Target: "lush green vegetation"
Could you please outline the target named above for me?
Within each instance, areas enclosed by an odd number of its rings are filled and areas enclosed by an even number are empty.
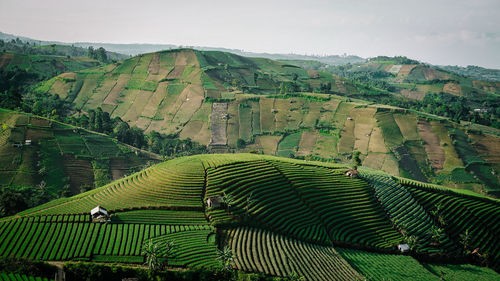
[[[357,280],[361,278],[403,280],[412,277],[436,279],[440,276],[439,268],[432,271],[432,265],[422,264],[416,259],[439,261],[444,264],[457,260],[498,268],[498,245],[496,237],[500,208],[497,200],[468,195],[432,185],[406,180],[391,179],[379,172],[361,170],[361,180],[344,176],[347,166],[251,154],[216,154],[184,157],[168,161],[107,185],[70,198],[62,198],[0,220],[0,256],[44,260],[76,260],[129,263],[145,263],[144,244],[151,243],[156,263],[175,267],[205,268],[204,275],[217,268],[232,278],[240,278],[230,268],[251,272],[258,272],[295,280],[301,276],[309,280]],[[97,205],[105,207],[111,214],[109,223],[92,223],[89,211]],[[396,246],[404,241],[412,246],[410,251],[417,259],[397,254]],[[449,275],[466,276],[463,267],[446,267]],[[221,196],[221,205],[209,207],[205,204],[207,198]],[[482,270],[481,276],[494,276],[492,271]],[[108,274],[110,269],[102,268],[103,272],[94,274]]]

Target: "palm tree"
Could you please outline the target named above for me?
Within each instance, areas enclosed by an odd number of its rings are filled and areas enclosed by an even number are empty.
[[[220,263],[223,268],[223,269],[228,270],[228,271],[232,269],[232,263],[233,261],[236,257],[236,255],[234,254],[229,246],[225,246],[222,250],[217,249],[217,261],[218,259]]]
[[[227,194],[224,192],[222,197],[221,198],[222,203],[226,206],[227,213],[228,212],[229,212],[230,207],[231,207],[235,200],[234,199],[230,194]]]
[[[143,245],[141,254],[146,256],[146,263],[151,271],[153,271],[153,272],[158,268],[160,264],[158,259],[159,255],[159,249],[158,244],[153,242],[152,239],[150,239]]]

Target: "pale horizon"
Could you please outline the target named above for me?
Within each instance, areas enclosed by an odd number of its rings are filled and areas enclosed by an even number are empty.
[[[247,52],[313,55],[354,55],[366,58],[378,56],[404,56],[434,65],[472,65],[500,69],[500,2],[493,0],[465,1],[423,1],[408,3],[393,0],[373,1],[311,1],[307,3],[300,1],[195,1],[185,2],[161,1],[102,1],[92,0],[84,2],[69,1],[1,0],[0,5],[0,32],[46,41],[107,43],[124,44],[167,44],[187,46],[201,46],[242,50]]]

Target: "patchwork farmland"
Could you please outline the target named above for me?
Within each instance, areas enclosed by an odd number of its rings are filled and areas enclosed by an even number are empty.
[[[498,162],[493,156],[497,147],[490,145],[479,145],[474,140],[483,138],[478,130],[470,130],[446,119],[351,99],[363,91],[353,82],[328,73],[316,73],[288,64],[266,59],[243,57],[227,53],[186,49],[177,49],[142,55],[113,64],[61,75],[39,85],[35,90],[42,93],[56,93],[73,103],[78,111],[99,108],[147,132],[154,131],[193,140],[204,145],[210,145],[213,152],[257,152],[287,157],[324,161],[349,162],[353,151],[360,151],[362,163],[366,167],[382,170],[392,175],[445,185],[450,187],[473,190],[481,194],[497,197],[500,189],[500,179],[489,174],[500,174]],[[446,77],[438,71],[410,65],[384,64],[370,63],[369,70],[376,69],[397,73],[397,79]],[[466,146],[481,159],[481,164],[470,165],[461,151],[462,146]],[[296,89],[318,89],[330,85],[329,94],[301,92]],[[500,142],[498,131],[485,131],[493,144]],[[98,148],[103,146],[89,137],[85,144]],[[116,153],[112,150],[103,149],[100,153]],[[460,136],[460,141],[451,138],[455,135]],[[464,138],[454,132],[462,132]]]
[[[498,231],[500,212],[500,201],[468,192],[458,192],[448,188],[391,176],[366,168],[360,168],[360,178],[356,179],[345,175],[345,165],[250,154],[215,154],[184,157],[164,162],[104,186],[73,197],[60,199],[0,220],[0,256],[50,261],[83,260],[87,261],[141,264],[145,260],[140,250],[148,240],[159,246],[161,255],[169,253],[166,257],[170,266],[186,268],[216,268],[221,266],[217,259],[217,249],[228,247],[235,257],[231,265],[239,270],[284,277],[297,275],[309,280],[358,280],[366,278],[373,280],[407,280],[411,278],[435,280],[468,280],[472,269],[478,280],[500,280],[500,275],[495,272],[500,266]],[[93,222],[89,212],[98,204],[109,211],[109,219],[106,223]],[[411,240],[414,236],[419,243],[411,244],[410,255],[402,255],[397,248],[399,244]],[[226,205],[206,205],[208,199],[223,195]],[[472,238],[465,243],[461,237],[466,231]],[[434,229],[439,229],[440,236],[434,235]],[[168,245],[176,245],[171,252]],[[448,263],[462,261],[459,265]],[[490,268],[479,266],[487,263]]]

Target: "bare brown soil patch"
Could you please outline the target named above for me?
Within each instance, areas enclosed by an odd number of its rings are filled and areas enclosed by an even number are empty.
[[[64,73],[60,75],[59,76],[59,77],[67,79],[76,79],[76,73],[72,72],[68,72],[70,73]]]
[[[122,178],[128,174],[130,168],[130,164],[128,159],[116,158],[111,158],[110,161],[110,170],[112,178],[112,180],[116,180]]]
[[[470,135],[474,142],[473,144],[474,148],[478,151],[480,157],[490,163],[495,164],[500,164],[500,138],[494,136],[488,135]]]
[[[423,73],[426,80],[441,80],[450,79],[450,76],[444,74],[434,69],[426,67],[424,70],[424,73]]]
[[[406,77],[416,65],[402,65],[401,68],[398,73],[398,77]]]
[[[304,131],[301,137],[301,139],[299,143],[299,148],[297,154],[297,155],[302,156],[304,156],[312,154],[312,151],[316,143],[317,139],[317,132],[313,131]]]
[[[123,92],[130,79],[131,75],[129,74],[120,74],[120,75],[116,83],[104,100],[103,104],[117,105],[116,99],[117,100],[120,96],[121,92]]]
[[[462,94],[461,88],[458,84],[452,83],[446,83],[443,88],[443,92],[459,96]]]
[[[149,66],[148,73],[153,75],[157,75],[159,73],[160,65],[160,53],[154,53],[152,57],[152,59]]]
[[[90,160],[84,159],[76,159],[73,155],[65,154],[62,158],[64,169],[65,174],[69,177],[70,188],[74,195],[80,193],[80,187],[84,185],[93,187],[94,177],[92,165]]]
[[[211,128],[211,137],[210,144],[215,145],[227,145],[227,134],[226,134],[228,111],[228,103],[212,103],[212,112],[210,116]]]
[[[443,149],[440,144],[439,137],[432,131],[432,127],[427,121],[420,119],[417,124],[419,135],[424,142],[424,147],[428,158],[433,169],[435,169],[435,174],[442,170],[445,160],[445,153]]]
[[[186,66],[184,65],[175,65],[173,69],[168,73],[167,78],[168,79],[179,79],[181,78]]]

